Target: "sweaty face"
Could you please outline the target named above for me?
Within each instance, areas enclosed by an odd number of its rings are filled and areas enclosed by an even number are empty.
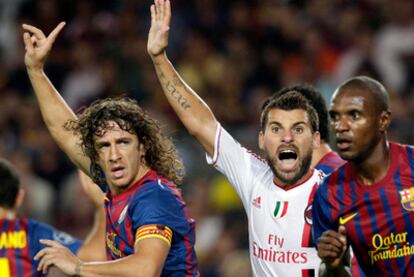
[[[365,157],[371,152],[381,139],[382,134],[379,128],[379,113],[376,109],[374,104],[375,98],[366,90],[348,88],[336,92],[333,96],[330,108],[331,127],[335,135],[338,152],[342,159],[347,160],[352,160],[356,161]]]
[[[112,192],[116,193],[116,194],[128,188],[141,178],[145,174],[148,169],[144,163],[142,158],[145,153],[142,144],[139,144],[137,136],[121,129],[115,122],[110,122],[110,127],[104,132],[103,136],[95,136],[95,146],[98,153],[98,163],[104,172],[105,174],[106,180]]]
[[[319,133],[312,134],[308,114],[303,110],[299,109],[288,111],[277,109],[273,109],[269,111],[267,124],[264,131],[259,134],[259,146],[265,152],[266,158],[276,178],[276,182],[284,186],[292,186],[307,178],[312,158],[312,152],[314,147],[319,145]]]

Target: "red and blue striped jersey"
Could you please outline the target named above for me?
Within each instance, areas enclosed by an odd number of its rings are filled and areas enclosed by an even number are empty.
[[[337,230],[339,225],[345,225],[348,240],[361,267],[367,276],[414,276],[414,162],[413,147],[394,143],[390,143],[390,154],[391,158],[390,167],[385,177],[374,185],[363,185],[357,180],[352,164],[347,163],[327,177],[317,191],[314,200],[312,212],[313,216],[313,230],[316,241],[325,230]]]
[[[105,200],[106,218],[106,242],[107,256],[109,260],[115,260],[133,254],[135,245],[138,240],[148,237],[157,237],[164,240],[170,244],[170,250],[164,265],[162,272],[162,276],[198,276],[197,260],[194,247],[195,241],[195,221],[189,217],[186,205],[183,200],[175,185],[170,181],[157,174],[155,171],[151,170],[140,180],[129,189],[117,195],[113,195],[109,191]]]
[[[45,246],[38,241],[41,239],[46,239],[55,240],[67,247],[76,254],[83,242],[75,239],[69,235],[54,228],[46,224],[41,223],[34,220],[24,218],[11,220],[7,219],[0,219],[0,277],[21,277],[46,276],[37,271],[39,261],[34,261],[33,257]]]
[[[320,159],[318,163],[315,167],[315,169],[322,171],[325,175],[328,175],[335,170],[344,164],[346,162],[342,159],[341,159],[338,153],[334,151],[331,151],[324,155],[322,159]]]

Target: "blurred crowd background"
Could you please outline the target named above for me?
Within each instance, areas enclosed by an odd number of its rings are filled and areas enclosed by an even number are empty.
[[[173,138],[185,162],[187,175],[181,188],[191,216],[197,221],[197,248],[202,276],[251,276],[248,255],[248,239],[246,218],[241,204],[225,177],[206,164],[203,150],[186,132],[165,100],[146,50],[146,40],[150,22],[149,0],[0,0],[0,155],[12,161],[19,169],[27,195],[22,214],[47,222],[80,237],[85,237],[93,220],[93,207],[82,192],[74,167],[53,141],[45,127],[25,71],[21,23],[31,23],[48,33],[61,21],[66,21],[67,25],[57,40],[47,62],[46,72],[63,97],[75,111],[97,98],[124,95],[134,98],[152,115],[162,123],[165,132]],[[259,109],[264,99],[283,86],[300,83],[310,83],[322,92],[328,104],[336,85],[352,76],[362,74],[376,78],[385,84],[391,96],[393,123],[390,130],[390,138],[403,143],[414,144],[414,2],[410,0],[372,0],[358,1],[336,0],[172,0],[173,15],[168,54],[182,76],[208,103],[223,126],[249,149],[257,151],[257,137],[259,122]]]

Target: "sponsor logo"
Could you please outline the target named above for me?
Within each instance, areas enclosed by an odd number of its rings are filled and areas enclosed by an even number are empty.
[[[346,217],[339,217],[339,223],[340,225],[344,225],[351,220],[356,216],[357,216],[358,213],[356,213],[358,212],[354,213]]]
[[[286,201],[276,201],[276,203],[274,211],[274,217],[277,218],[281,218],[285,216],[287,212],[288,208],[288,202]]]
[[[255,206],[257,208],[261,208],[261,196],[256,197],[258,198],[254,198],[252,202],[253,206]]]
[[[404,209],[408,211],[413,211],[414,209],[414,187],[411,188],[402,190],[403,191],[399,191],[401,198],[401,203]]]
[[[394,259],[402,257],[414,255],[414,245],[410,245],[407,241],[407,236],[408,232],[401,233],[390,233],[390,235],[384,237],[380,234],[375,234],[372,238],[372,246],[374,250],[368,252],[370,259],[370,263],[373,264],[377,261]]]
[[[304,218],[306,223],[310,225],[312,225],[312,204],[311,204],[307,206],[304,212]]]

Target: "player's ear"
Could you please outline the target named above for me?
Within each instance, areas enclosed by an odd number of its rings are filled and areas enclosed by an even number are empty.
[[[320,134],[317,130],[316,132],[314,132],[312,136],[313,140],[313,149],[315,149],[319,148],[321,143],[320,142]]]
[[[259,149],[264,150],[264,132],[262,131],[260,131],[258,135],[258,143]]]
[[[24,199],[25,193],[26,192],[22,189],[19,189],[19,190],[16,197],[15,205],[15,209],[18,209],[22,204]]]
[[[379,118],[379,128],[380,132],[385,132],[388,128],[391,123],[392,116],[390,111],[382,111]]]

